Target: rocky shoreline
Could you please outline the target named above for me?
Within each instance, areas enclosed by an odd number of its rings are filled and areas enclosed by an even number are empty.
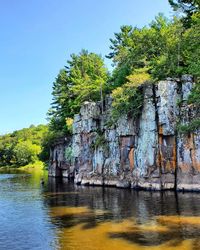
[[[98,185],[113,186],[121,188],[129,188],[153,190],[173,190],[200,191],[200,131],[197,131],[185,134],[181,134],[177,129],[177,124],[188,124],[193,118],[197,116],[197,110],[192,106],[187,104],[187,99],[194,84],[191,76],[184,76],[180,79],[173,79],[169,78],[154,84],[148,84],[143,87],[144,95],[144,102],[141,114],[136,120],[131,117],[122,116],[116,124],[110,124],[110,117],[112,101],[110,97],[106,98],[102,108],[102,103],[86,102],[82,106],[79,114],[75,115],[73,126],[73,135],[69,138],[63,138],[57,141],[52,145],[51,150],[49,168],[49,176],[59,177],[74,178],[74,183],[82,185]]]

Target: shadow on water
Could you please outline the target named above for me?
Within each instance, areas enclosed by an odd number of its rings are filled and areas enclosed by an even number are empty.
[[[155,192],[139,191],[102,187],[76,186],[64,179],[59,179],[49,178],[47,192],[44,192],[46,205],[50,207],[52,222],[56,224],[61,230],[75,228],[80,225],[86,236],[90,229],[96,230],[106,223],[106,226],[111,228],[106,230],[107,240],[121,239],[132,244],[138,245],[142,247],[147,246],[157,246],[168,243],[168,247],[175,247],[179,248],[182,242],[186,240],[193,240],[191,247],[186,249],[200,249],[200,241],[197,239],[200,238],[200,194],[196,193]],[[125,225],[121,228],[116,229],[112,232],[113,227],[121,225]],[[83,208],[80,212],[76,208]],[[128,221],[126,225],[122,224],[126,221]]]

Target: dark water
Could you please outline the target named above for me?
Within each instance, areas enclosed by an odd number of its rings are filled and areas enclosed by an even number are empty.
[[[191,249],[196,250],[200,249],[200,193],[181,193],[177,194],[172,192],[138,192],[131,190],[125,190],[112,188],[88,187],[75,186],[65,180],[53,179],[48,179],[42,172],[30,173],[20,173],[0,173],[0,249],[17,249],[21,250],[26,249],[62,249],[72,250],[87,249],[95,250],[114,249],[130,249],[137,250],[146,249],[150,250],[173,249]],[[40,180],[43,175],[45,179],[44,187],[40,185]]]

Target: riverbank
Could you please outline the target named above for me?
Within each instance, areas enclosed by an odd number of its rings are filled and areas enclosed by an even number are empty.
[[[28,165],[20,167],[14,166],[4,166],[0,167],[0,172],[3,171],[32,171],[30,172],[35,171],[41,171],[45,170],[45,163],[44,163],[41,161],[36,161],[36,162],[28,164]]]

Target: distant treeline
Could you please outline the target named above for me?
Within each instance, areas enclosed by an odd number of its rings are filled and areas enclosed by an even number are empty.
[[[45,161],[48,157],[48,151],[45,151],[45,139],[48,133],[48,126],[44,125],[34,126],[33,125],[28,128],[21,129],[12,133],[0,136],[0,166],[8,166],[17,167],[24,166],[28,164],[36,162],[39,160]]]

